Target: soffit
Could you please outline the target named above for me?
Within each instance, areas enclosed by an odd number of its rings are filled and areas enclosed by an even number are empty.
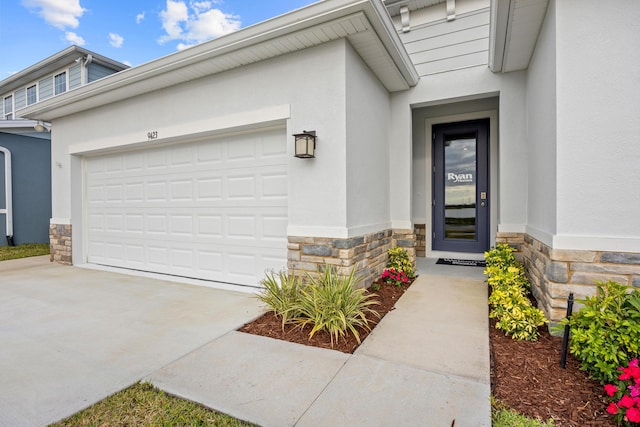
[[[411,11],[420,9],[432,6],[437,4],[446,2],[446,0],[384,0],[384,3],[388,11],[391,16],[395,16],[400,15],[400,9],[405,6]]]
[[[492,10],[491,29],[492,40],[490,50],[490,68],[495,72],[506,72],[522,70],[527,68],[534,51],[538,36],[544,20],[549,1],[545,0],[492,0],[491,5]]]
[[[110,76],[21,110],[22,116],[49,121],[53,119],[203,77],[212,75],[342,38],[346,38],[383,84],[390,92],[405,90],[417,83],[418,75],[395,30],[389,16],[379,0],[325,0],[290,13],[222,37]]]

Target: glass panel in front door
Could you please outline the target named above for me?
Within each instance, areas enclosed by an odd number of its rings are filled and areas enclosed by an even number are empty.
[[[452,239],[477,240],[476,214],[476,139],[474,135],[464,136],[456,136],[444,138],[444,183],[445,225],[444,229],[445,239]]]

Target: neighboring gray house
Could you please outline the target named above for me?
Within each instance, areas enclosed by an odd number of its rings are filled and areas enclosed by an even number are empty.
[[[51,215],[51,162],[50,127],[49,123],[22,118],[21,110],[42,101],[65,93],[86,84],[130,67],[77,46],[72,46],[0,82],[0,245],[49,242],[49,222]]]
[[[382,271],[388,246],[401,245],[417,256],[478,257],[495,242],[508,241],[520,249],[541,308],[553,319],[562,318],[569,291],[582,297],[595,291],[594,280],[613,280],[640,287],[640,95],[640,2],[629,0],[327,0],[116,74],[91,85],[25,108],[26,117],[53,122],[53,181],[52,220],[55,255],[64,262],[199,279],[220,286],[227,284],[255,286],[267,267],[312,270],[326,262],[347,270],[353,267],[369,281]],[[317,138],[315,158],[295,158],[293,135],[314,130]]]

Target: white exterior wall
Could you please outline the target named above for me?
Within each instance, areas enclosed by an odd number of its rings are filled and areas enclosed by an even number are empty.
[[[490,166],[492,243],[496,232],[524,232],[526,225],[527,213],[526,112],[525,73],[493,74],[488,67],[489,23],[489,2],[482,0],[463,0],[456,3],[456,20],[446,21],[446,6],[442,4],[411,12],[411,31],[399,34],[421,75],[419,84],[407,92],[393,94],[390,167],[391,197],[391,216],[396,228],[400,223],[407,229],[412,223],[425,223],[430,233],[431,173],[427,170],[431,164],[431,141],[426,141],[425,122],[436,123],[448,119],[454,121],[478,118],[477,113],[481,111],[485,118],[492,114]],[[412,170],[412,174],[393,174],[394,170]],[[398,16],[394,21],[399,31],[401,24]]]
[[[637,139],[640,132],[640,63],[637,53],[640,49],[640,3],[634,0],[609,2],[564,0],[549,4],[556,10],[557,30],[557,162],[557,234],[554,247],[640,252],[640,192],[637,187],[640,180],[640,146]],[[606,31],[592,31],[605,25]]]
[[[346,160],[347,182],[347,223],[351,235],[359,235],[391,228],[389,216],[389,165],[388,161],[389,145],[389,126],[390,104],[389,94],[363,62],[353,49],[346,49],[346,85],[347,95],[346,102],[347,136],[346,143],[347,155]]]
[[[271,124],[287,125],[289,160],[289,235],[305,235],[319,237],[348,237],[347,210],[346,162],[345,61],[349,57],[354,80],[358,80],[357,62],[346,41],[341,40],[203,79],[193,81],[56,120],[54,128],[52,154],[53,222],[73,224],[74,263],[81,263],[82,243],[82,154],[102,152],[114,148],[140,147],[176,140],[182,136],[200,136],[210,134],[212,130],[236,130],[241,125],[259,124],[266,119]],[[304,130],[317,130],[318,146],[315,159],[307,160],[293,158],[293,134]],[[146,135],[150,131],[157,131],[159,139],[149,142]],[[371,82],[362,84],[358,91],[368,90],[376,85]],[[381,209],[374,209],[376,220],[383,215]]]
[[[412,145],[421,143],[421,135],[413,135],[402,126],[408,126],[411,130],[412,116],[411,108],[396,108],[395,103],[406,103],[414,108],[441,106],[442,110],[429,115],[444,117],[454,114],[459,116],[455,120],[466,120],[464,114],[471,112],[466,107],[461,110],[452,110],[446,104],[477,100],[468,104],[473,109],[485,108],[483,99],[499,97],[498,120],[493,122],[491,131],[498,141],[492,141],[491,154],[491,180],[492,238],[497,230],[507,232],[523,232],[526,226],[527,152],[524,125],[526,116],[524,87],[525,75],[522,71],[506,75],[494,74],[485,65],[422,77],[418,85],[405,94],[393,94],[394,116],[392,133],[414,141]],[[392,217],[395,222],[422,223],[430,214],[428,208],[420,206],[431,197],[430,181],[422,181],[429,176],[426,170],[430,162],[429,144],[420,152],[413,153],[400,147],[401,140],[392,138],[390,144],[396,144],[397,150],[391,150],[391,164],[394,169],[403,170],[416,169],[410,174],[391,174],[392,188],[411,188],[414,199],[413,208],[409,193],[392,191]],[[414,130],[424,125],[424,117],[417,115],[415,119],[423,122],[413,123]],[[422,155],[429,157],[423,161]]]
[[[527,232],[539,240],[551,246],[553,237],[556,232],[557,199],[556,186],[557,155],[556,90],[556,30],[555,7],[552,1],[549,6],[529,67],[527,77],[527,152],[529,175],[528,181]]]

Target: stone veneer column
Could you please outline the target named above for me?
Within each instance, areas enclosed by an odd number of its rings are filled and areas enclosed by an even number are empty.
[[[408,255],[415,267],[416,257],[416,235],[413,229],[393,229],[392,242],[392,247],[399,247],[404,248]]]
[[[426,224],[414,224],[414,230],[416,241],[415,249],[417,257],[426,257]]]
[[[72,226],[69,224],[50,224],[50,231],[49,235],[50,241],[50,261],[72,266]]]
[[[581,299],[595,294],[597,290],[596,281],[604,282],[611,280],[629,286],[640,287],[640,253],[633,253],[581,250],[554,249],[526,234],[512,233],[498,233],[497,242],[509,243],[520,251],[519,256],[523,261],[529,278],[532,284],[532,291],[540,307],[553,324],[566,316],[567,296],[573,291],[575,299]]]

